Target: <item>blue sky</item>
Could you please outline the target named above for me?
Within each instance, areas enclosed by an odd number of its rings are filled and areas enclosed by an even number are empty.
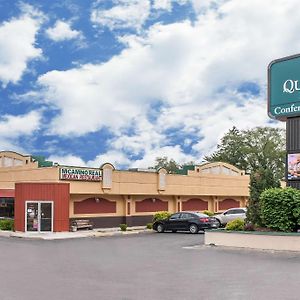
[[[63,164],[98,166],[108,161],[120,168],[153,166],[156,156],[166,156],[182,163],[190,161],[201,162],[204,156],[214,151],[219,140],[232,126],[244,129],[260,126],[284,127],[283,123],[269,121],[266,111],[266,73],[268,63],[275,58],[299,53],[300,45],[297,29],[300,24],[300,12],[295,9],[298,1],[217,0],[112,0],[12,1],[0,0],[0,150],[12,150],[27,154],[43,155],[49,159]]]

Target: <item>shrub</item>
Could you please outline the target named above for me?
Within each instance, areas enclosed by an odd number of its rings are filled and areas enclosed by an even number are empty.
[[[239,231],[243,231],[244,229],[244,224],[245,226],[244,220],[240,219],[236,219],[234,220],[233,220],[227,223],[227,224],[225,228],[226,230]]]
[[[255,231],[255,226],[251,223],[246,223],[244,226],[244,230],[247,231]]]
[[[214,213],[208,210],[204,210],[203,213],[211,217],[212,215],[213,217]]]
[[[2,219],[4,220],[0,220],[0,230],[8,230],[13,231],[14,229],[14,220],[8,219]]]
[[[122,231],[126,231],[128,226],[126,225],[128,224],[120,224],[119,226],[121,230]]]
[[[147,223],[146,226],[147,229],[152,229],[153,227],[153,223]]]
[[[262,218],[261,220],[260,207],[261,207],[260,198],[261,193],[267,189],[280,187],[280,183],[274,176],[274,172],[267,168],[259,168],[258,170],[251,172],[250,179],[250,197],[248,205],[247,214],[247,222],[251,222],[252,224],[260,226],[264,225]]]
[[[266,227],[274,230],[283,231],[295,231],[300,223],[300,191],[293,188],[290,187],[282,189],[280,188],[275,188],[269,189],[265,191],[261,194],[260,201],[260,210],[261,218]]]
[[[171,213],[170,213],[167,211],[159,211],[161,212],[156,212],[153,217],[153,224],[156,221],[166,219],[170,217]]]

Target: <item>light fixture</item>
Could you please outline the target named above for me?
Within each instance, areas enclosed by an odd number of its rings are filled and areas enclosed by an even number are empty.
[[[100,199],[99,198],[95,198],[95,202],[98,203],[100,202]]]
[[[152,202],[155,203],[156,199],[154,198],[152,198]]]

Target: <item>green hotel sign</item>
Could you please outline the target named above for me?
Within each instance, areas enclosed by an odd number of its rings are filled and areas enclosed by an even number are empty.
[[[291,56],[275,60],[270,63],[268,69],[268,113],[271,118],[279,119],[284,121],[287,117],[291,117],[300,116],[300,54]]]

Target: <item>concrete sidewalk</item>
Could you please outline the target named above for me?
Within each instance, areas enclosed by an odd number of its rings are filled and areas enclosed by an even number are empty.
[[[109,236],[122,235],[126,235],[137,234],[146,232],[150,233],[153,230],[146,229],[145,226],[137,226],[133,227],[128,227],[126,231],[122,232],[119,228],[102,228],[90,230],[81,230],[74,232],[55,232],[51,233],[47,232],[43,233],[31,232],[20,232],[4,231],[0,231],[0,237],[10,237],[30,239],[54,240],[64,239],[85,238],[89,237],[92,238]]]

